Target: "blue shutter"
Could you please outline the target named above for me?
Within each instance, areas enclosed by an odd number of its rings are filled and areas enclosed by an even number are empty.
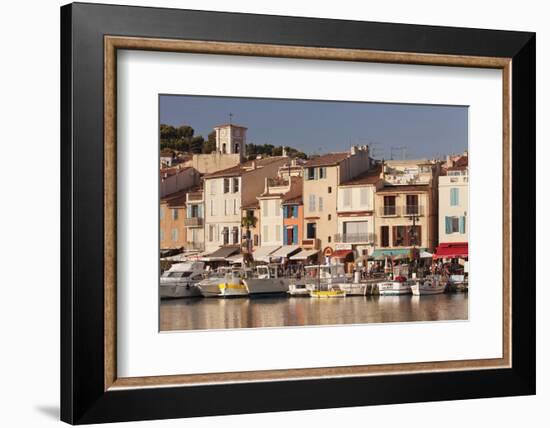
[[[445,216],[445,230],[446,234],[448,234],[452,233],[452,218],[448,216]]]
[[[286,227],[283,227],[283,245],[288,245],[287,239],[287,235],[286,231],[287,233]]]
[[[293,244],[298,244],[298,225],[294,225],[293,228]],[[295,208],[297,208],[296,206]]]
[[[298,217],[298,206],[294,206],[292,207],[293,209],[293,217],[296,218]]]
[[[461,234],[465,234],[465,220],[466,220],[464,216],[462,216],[460,217],[459,226],[459,230]]]
[[[202,205],[198,205],[198,217],[201,218],[203,217],[203,207]]]
[[[450,202],[451,206],[455,206],[459,205],[459,192],[458,194],[459,189],[457,188],[451,188],[450,191]]]

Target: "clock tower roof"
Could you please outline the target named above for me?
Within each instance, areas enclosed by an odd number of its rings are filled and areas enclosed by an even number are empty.
[[[249,129],[243,126],[228,123],[226,124],[222,124],[215,126],[214,125],[214,129],[222,128],[226,127],[230,127],[242,129]]]

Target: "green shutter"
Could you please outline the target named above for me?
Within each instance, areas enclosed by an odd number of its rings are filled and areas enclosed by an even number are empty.
[[[466,218],[463,216],[460,217],[459,226],[459,230],[461,234],[465,234],[465,222]]]
[[[445,233],[448,234],[452,233],[452,218],[448,216],[445,216]]]

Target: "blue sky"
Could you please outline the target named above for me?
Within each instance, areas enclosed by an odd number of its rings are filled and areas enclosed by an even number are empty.
[[[442,157],[450,153],[460,153],[467,149],[468,129],[468,108],[463,106],[444,106],[401,104],[367,103],[332,101],[314,101],[172,95],[160,95],[160,122],[176,126],[184,124],[192,126],[197,134],[206,138],[215,125],[229,122],[229,114],[233,113],[233,123],[248,127],[247,142],[257,144],[267,144],[291,146],[309,154],[348,150],[351,144],[370,144],[374,157],[389,159],[393,148],[406,147],[406,158]],[[393,149],[394,158],[402,158],[404,150]]]

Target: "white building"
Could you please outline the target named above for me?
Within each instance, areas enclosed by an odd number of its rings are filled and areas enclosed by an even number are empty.
[[[453,161],[448,160],[442,171],[442,175],[439,178],[439,244],[452,243],[467,243],[468,239],[469,223],[468,218],[469,196],[468,171],[468,156],[466,154]]]

